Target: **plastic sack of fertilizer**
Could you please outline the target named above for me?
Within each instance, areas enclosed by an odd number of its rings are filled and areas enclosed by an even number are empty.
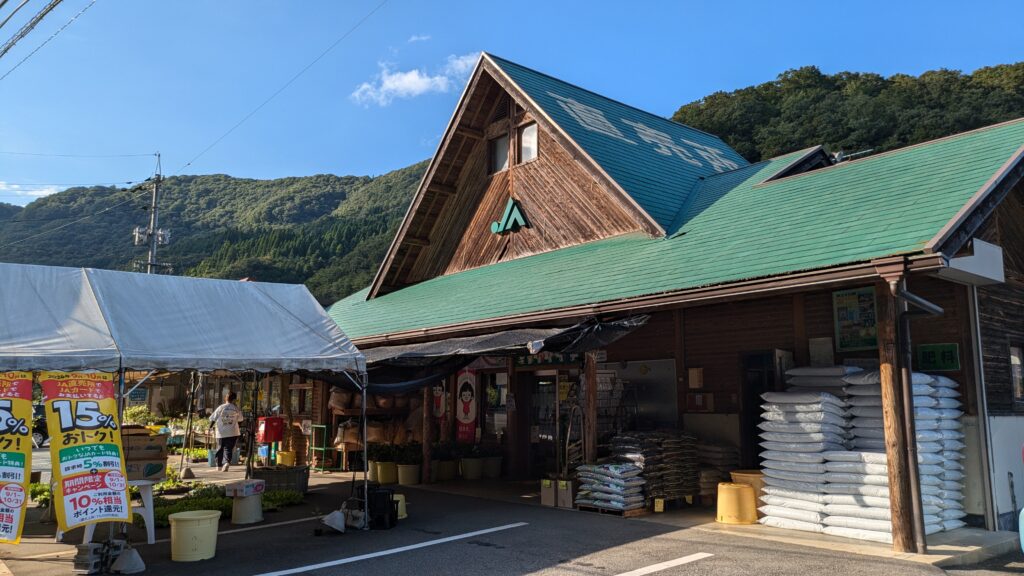
[[[820,474],[827,471],[825,463],[804,463],[775,460],[764,460],[761,465],[765,469],[772,469],[791,472],[795,472],[809,474]]]
[[[871,370],[848,375],[843,380],[848,384],[856,386],[865,385],[880,385],[881,381],[881,375],[879,370]],[[911,379],[912,385],[928,385],[936,381],[934,377],[924,373],[914,372]]]
[[[803,510],[781,506],[765,505],[757,509],[766,516],[769,516],[819,524],[825,519],[826,515],[818,512]]]
[[[762,430],[768,432],[797,433],[822,433],[826,432],[835,434],[844,435],[847,433],[846,428],[832,424],[813,422],[803,422],[791,423],[785,422],[763,421],[757,426]]]
[[[806,531],[810,532],[821,533],[824,527],[820,524],[793,520],[771,516],[766,516],[759,519],[758,522],[766,526],[785,529]]]
[[[843,407],[845,406],[845,402],[841,399],[833,394],[825,392],[811,393],[768,392],[761,394],[761,399],[767,402],[777,404],[801,404],[828,403]]]
[[[827,506],[826,504],[791,498],[781,497],[782,496],[763,495],[760,500],[766,505],[789,508],[800,510],[804,510],[812,512],[825,512]]]

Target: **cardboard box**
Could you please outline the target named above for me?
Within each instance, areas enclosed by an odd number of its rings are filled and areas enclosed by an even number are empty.
[[[147,460],[166,459],[167,455],[167,443],[169,436],[168,434],[159,434],[155,435],[145,434],[130,434],[122,437],[122,442],[126,460]]]
[[[541,479],[541,505],[554,507],[556,504],[556,490],[555,481],[548,479]]]
[[[125,462],[127,478],[129,481],[136,480],[147,480],[160,481],[166,479],[166,468],[167,464],[166,459],[157,459],[153,460],[131,460]]]
[[[566,508],[573,508],[576,490],[574,481],[570,480],[559,480],[556,482],[557,486],[557,490],[556,499],[557,507]]]
[[[262,479],[249,479],[235,482],[225,485],[225,495],[229,497],[247,497],[262,494],[265,490],[265,481]]]

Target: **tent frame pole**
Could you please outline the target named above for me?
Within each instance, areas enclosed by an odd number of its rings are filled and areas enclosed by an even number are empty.
[[[361,424],[363,444],[363,509],[364,515],[363,526],[363,530],[369,530],[369,496],[368,475],[367,434],[368,430],[366,414],[367,400],[367,390],[369,385],[368,374],[363,371],[360,375],[362,400],[361,405]]]

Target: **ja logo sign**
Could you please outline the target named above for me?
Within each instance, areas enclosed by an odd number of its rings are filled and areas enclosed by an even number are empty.
[[[501,234],[515,230],[521,227],[529,227],[519,205],[514,199],[510,198],[507,204],[500,220],[491,223],[491,232],[495,234]]]

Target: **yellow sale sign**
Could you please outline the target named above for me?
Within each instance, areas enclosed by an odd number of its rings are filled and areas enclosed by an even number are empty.
[[[103,521],[130,521],[131,515],[120,428],[112,374],[89,372],[66,373],[60,372],[44,372],[41,377],[50,443],[50,451],[55,484],[53,502],[60,531],[67,531],[76,527]]]
[[[32,446],[31,438],[32,418],[32,374],[27,372],[0,372],[0,542],[18,543],[21,537],[27,503],[27,487],[30,479]]]

